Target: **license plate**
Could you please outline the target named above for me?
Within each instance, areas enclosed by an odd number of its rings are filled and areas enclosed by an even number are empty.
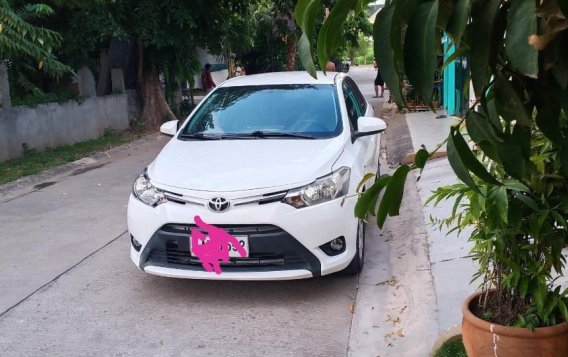
[[[249,256],[249,251],[248,236],[234,236],[237,240],[239,244],[243,247],[246,253],[245,258]],[[228,245],[229,257],[234,257],[238,258],[242,257],[237,250],[231,243],[227,243]],[[190,253],[193,257],[194,256],[193,249],[190,248]],[[199,240],[198,239],[199,245],[203,245],[203,241]],[[205,238],[205,242],[209,242],[209,237]]]

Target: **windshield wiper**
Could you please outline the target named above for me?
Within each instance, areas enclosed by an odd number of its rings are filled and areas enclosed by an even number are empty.
[[[196,133],[192,134],[182,134],[178,137],[181,139],[186,139],[205,140],[222,140],[223,138],[222,136],[216,135],[207,135],[203,133]]]
[[[309,139],[315,139],[315,137],[311,135],[299,133],[278,132],[266,131],[252,131],[254,132],[240,134],[226,135],[226,137],[249,137],[260,138],[283,137],[298,138]]]

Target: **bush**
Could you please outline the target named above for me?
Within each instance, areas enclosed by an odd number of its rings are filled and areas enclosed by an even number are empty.
[[[467,355],[463,343],[461,335],[457,335],[450,338],[434,353],[434,357],[467,357]]]

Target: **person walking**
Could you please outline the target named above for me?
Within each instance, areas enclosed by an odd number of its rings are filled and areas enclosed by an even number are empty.
[[[374,98],[379,98],[378,91],[379,86],[381,89],[381,93],[380,97],[383,97],[384,95],[384,79],[383,81],[380,71],[380,69],[377,64],[377,73],[376,77],[374,81],[374,88],[375,94]]]
[[[210,70],[211,66],[208,62],[204,67],[204,70],[202,71],[201,80],[202,78],[203,89],[207,92],[211,91],[212,89],[216,87],[216,86],[212,78],[212,76]]]

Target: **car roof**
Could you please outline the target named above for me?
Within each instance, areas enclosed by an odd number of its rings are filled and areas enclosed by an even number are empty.
[[[317,72],[317,80],[312,77],[305,71],[289,71],[285,72],[275,72],[241,76],[230,79],[222,83],[221,87],[245,86],[256,85],[303,84],[328,84],[332,85],[343,76],[343,73],[331,72],[324,73],[320,71]]]

